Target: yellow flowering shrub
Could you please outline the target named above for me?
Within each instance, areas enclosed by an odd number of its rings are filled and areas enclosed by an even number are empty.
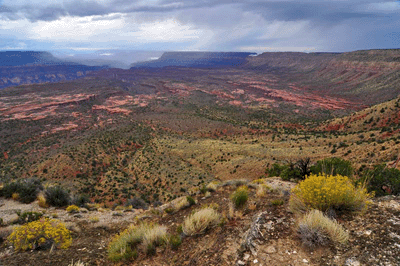
[[[76,213],[80,211],[78,210],[80,210],[78,206],[74,205],[69,205],[66,209],[67,212],[70,213]]]
[[[47,245],[50,243],[54,244],[55,247],[65,249],[69,247],[72,243],[72,238],[69,231],[64,224],[56,220],[45,218],[35,221],[16,228],[7,239],[14,247],[16,251],[21,250],[36,249],[42,246]]]
[[[365,211],[373,195],[368,193],[365,187],[361,186],[356,187],[348,177],[339,175],[334,175],[314,174],[297,184],[292,190],[292,194],[289,203],[290,208],[295,212],[303,213],[311,209],[317,209],[323,211],[331,209],[338,211],[361,212]]]

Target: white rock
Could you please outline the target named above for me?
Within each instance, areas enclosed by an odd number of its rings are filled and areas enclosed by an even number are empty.
[[[256,259],[252,262],[256,264],[257,262],[258,264],[258,260]]]
[[[303,261],[302,259],[303,263],[306,263],[307,265],[308,261],[307,259],[303,259]]]
[[[243,259],[246,260],[248,260],[250,256],[250,254],[246,254],[248,253],[244,254],[244,255]]]

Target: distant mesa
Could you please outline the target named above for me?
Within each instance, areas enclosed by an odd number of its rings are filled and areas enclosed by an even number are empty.
[[[255,55],[255,53],[243,52],[165,52],[159,59],[143,62],[135,63],[131,65],[131,68],[151,68],[174,67],[185,67],[206,68],[223,67],[238,66],[244,63],[247,57],[251,55]]]
[[[5,51],[0,53],[0,66],[18,66],[41,65],[52,65],[69,64],[73,64],[68,62],[58,59],[48,52],[36,51]]]
[[[0,53],[0,89],[7,87],[28,84],[51,82],[56,82],[75,79],[83,77],[92,71],[94,71],[106,68],[107,67],[93,66],[88,66],[62,60],[55,57],[50,52],[34,51],[5,51]]]

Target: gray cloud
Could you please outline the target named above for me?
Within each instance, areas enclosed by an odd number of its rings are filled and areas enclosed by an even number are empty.
[[[140,25],[171,20],[175,21],[179,25],[202,32],[198,41],[170,41],[159,44],[155,42],[148,46],[155,50],[163,47],[183,49],[226,50],[240,50],[244,47],[289,47],[315,47],[320,50],[329,51],[341,51],[384,47],[389,48],[398,46],[399,34],[393,31],[400,28],[400,5],[398,1],[388,0],[333,0],[327,1],[319,0],[244,0],[240,1],[224,0],[160,0],[157,4],[153,1],[125,0],[112,0],[108,1],[84,0],[77,1],[59,0],[34,0],[30,1],[18,0],[4,0],[4,4],[0,6],[0,21],[27,19],[33,23],[40,21],[55,21],[63,17],[82,17],[93,16],[90,21],[113,20],[125,23],[124,28],[117,32],[122,35],[137,31]],[[120,40],[125,45],[132,43],[132,47],[139,45],[130,39]],[[105,44],[109,42],[111,47],[116,45],[110,40],[106,40],[95,39]],[[103,31],[97,35],[92,35],[97,38],[101,38]]]

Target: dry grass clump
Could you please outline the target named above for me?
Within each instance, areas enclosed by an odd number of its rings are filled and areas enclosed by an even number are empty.
[[[304,213],[311,209],[317,209],[323,211],[331,210],[342,212],[356,212],[354,213],[364,212],[367,208],[372,195],[368,193],[365,187],[361,186],[356,187],[349,178],[345,176],[335,175],[336,176],[319,174],[320,175],[311,175],[297,185],[292,191],[291,197],[289,202],[289,206],[294,213]]]
[[[46,201],[46,200],[45,196],[41,193],[40,193],[37,198],[38,202],[38,205],[43,208],[48,208],[49,206]]]
[[[262,198],[260,197],[265,197],[270,190],[271,192],[271,188],[267,185],[265,184],[261,184],[257,186],[256,192],[256,196]]]
[[[72,262],[67,266],[85,266],[87,265],[79,260],[75,262],[74,261],[73,259]]]
[[[142,249],[148,254],[153,254],[156,247],[168,242],[167,229],[165,226],[161,226],[156,224],[143,223],[137,226],[131,226],[120,234],[115,236],[110,243],[108,247],[108,258],[113,261],[119,261],[125,259],[136,258],[138,254],[139,245],[142,244]]]
[[[332,220],[326,216],[319,210],[312,210],[303,217],[300,221],[298,225],[297,231],[304,245],[310,248],[314,248],[318,246],[322,246],[327,245],[331,241],[336,244],[343,244],[348,241],[349,235],[340,224],[336,221]]]
[[[208,207],[200,210],[196,212],[190,216],[186,218],[183,224],[182,228],[185,235],[190,236],[201,234],[205,232],[208,229],[214,226],[218,225],[221,219],[221,215],[215,210],[211,208]]]
[[[234,180],[230,180],[226,181],[221,185],[224,186],[240,186],[248,184],[250,182],[246,179],[236,179]]]
[[[206,188],[208,191],[213,192],[217,190],[220,185],[220,182],[218,181],[213,181],[209,183],[206,187]]]

